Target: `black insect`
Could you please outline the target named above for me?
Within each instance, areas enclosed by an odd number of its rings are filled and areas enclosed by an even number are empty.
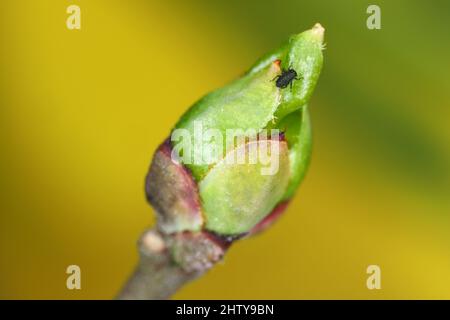
[[[292,84],[294,80],[299,80],[303,78],[298,76],[297,72],[294,69],[290,68],[286,69],[282,69],[282,73],[274,78],[273,80],[276,80],[276,86],[279,88],[285,88],[288,86],[290,86],[292,90]]]

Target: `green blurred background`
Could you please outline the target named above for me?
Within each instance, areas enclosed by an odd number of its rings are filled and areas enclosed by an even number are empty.
[[[450,46],[449,37],[450,1],[265,0],[189,1],[99,0],[95,1],[9,0],[0,4],[0,150],[0,298],[108,299],[114,297],[137,262],[135,243],[142,230],[154,222],[152,209],[145,203],[143,181],[153,152],[182,113],[200,96],[242,74],[260,55],[277,46],[291,34],[305,30],[318,21],[326,28],[326,47],[323,73],[310,104],[315,135],[312,163],[306,179],[283,218],[265,234],[236,244],[223,261],[204,277],[182,289],[175,298],[327,298],[450,298],[450,148]],[[82,274],[82,290],[69,291],[65,287],[67,265],[79,264]],[[82,30],[73,31],[66,29],[66,7],[74,3],[81,7]],[[381,266],[382,290],[366,289],[366,267],[372,263]],[[379,4],[382,14],[382,30],[366,29],[367,5]]]

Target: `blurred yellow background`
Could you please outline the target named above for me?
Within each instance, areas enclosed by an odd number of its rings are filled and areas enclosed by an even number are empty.
[[[142,231],[154,221],[152,209],[145,203],[143,181],[153,152],[179,117],[199,97],[240,75],[262,54],[275,47],[293,33],[301,32],[319,21],[326,29],[326,49],[322,75],[310,105],[314,130],[313,161],[305,181],[282,219],[263,235],[236,243],[219,266],[178,293],[174,298],[264,298],[268,299],[339,298],[374,299],[423,298],[450,298],[450,160],[450,50],[449,33],[450,5],[448,1],[376,1],[382,12],[382,30],[366,29],[366,9],[371,1],[228,0],[218,1],[73,0],[6,0],[0,5],[0,134],[2,153],[0,160],[0,298],[113,299],[137,262],[135,243]],[[66,290],[66,266],[79,264],[82,274],[82,290]],[[381,266],[382,290],[366,289],[366,267],[372,263]],[[72,3],[81,7],[81,30],[66,29],[67,7]]]

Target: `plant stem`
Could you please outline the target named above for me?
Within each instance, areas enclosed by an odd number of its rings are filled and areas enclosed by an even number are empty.
[[[191,237],[187,242],[185,237],[179,240],[183,243],[186,242],[191,244],[188,246],[179,246],[178,238],[174,238],[163,235],[155,229],[148,229],[142,236],[138,244],[140,255],[139,263],[136,269],[116,299],[123,300],[152,300],[167,299],[177,291],[183,285],[205,273],[219,259],[217,255],[217,249],[213,242],[203,240],[199,242],[200,236],[196,236],[193,242]],[[179,253],[174,257],[172,248],[177,248]],[[207,262],[201,257],[206,257]]]

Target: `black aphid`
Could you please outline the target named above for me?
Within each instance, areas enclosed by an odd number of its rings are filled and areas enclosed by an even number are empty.
[[[276,80],[276,86],[279,88],[286,88],[289,84],[292,89],[292,84],[294,80],[297,80],[302,79],[300,78],[295,70],[291,68],[287,69],[283,69],[281,74],[277,76],[272,80]]]

